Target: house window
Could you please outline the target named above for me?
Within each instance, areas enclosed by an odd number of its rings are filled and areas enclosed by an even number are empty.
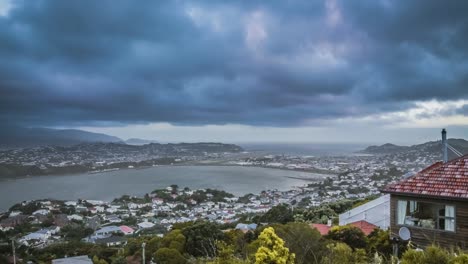
[[[455,206],[450,205],[413,201],[414,200],[397,200],[397,224],[400,225],[415,226],[430,229],[436,229],[450,231],[455,231]]]

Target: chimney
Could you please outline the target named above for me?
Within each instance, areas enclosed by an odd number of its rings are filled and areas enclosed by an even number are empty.
[[[448,160],[447,145],[447,133],[445,127],[442,131],[442,145],[443,157],[443,161],[445,164]]]

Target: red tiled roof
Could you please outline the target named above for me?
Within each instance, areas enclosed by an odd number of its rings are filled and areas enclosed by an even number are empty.
[[[361,221],[357,221],[349,224],[358,228],[367,236],[373,231],[377,228],[379,227],[375,225],[363,220],[359,220]]]
[[[394,193],[409,194],[427,196],[435,196],[443,198],[447,198],[468,199],[468,155],[464,156],[448,162],[444,164],[441,162],[436,163],[425,169],[413,176],[394,184],[389,185],[382,191],[388,193]]]
[[[325,235],[327,235],[331,228],[331,227],[325,224],[311,224],[310,225],[312,228],[316,228],[322,236]]]

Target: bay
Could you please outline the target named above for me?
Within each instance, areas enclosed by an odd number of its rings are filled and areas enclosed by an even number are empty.
[[[188,187],[192,189],[208,188],[224,190],[239,196],[249,193],[257,194],[264,190],[271,189],[286,190],[308,183],[303,179],[312,180],[320,180],[328,176],[297,171],[252,167],[230,166],[159,166],[143,169],[129,169],[92,174],[85,173],[81,174],[45,176],[38,176],[0,181],[0,211],[5,211],[14,204],[25,200],[48,199],[73,200],[80,199],[93,199],[109,201],[125,194],[141,196],[155,189],[164,188],[172,184],[176,184],[180,187]]]

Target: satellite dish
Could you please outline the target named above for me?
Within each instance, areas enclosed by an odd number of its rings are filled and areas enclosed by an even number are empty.
[[[411,238],[411,234],[409,229],[406,227],[401,227],[399,230],[399,236],[402,240],[406,241],[410,239]]]

